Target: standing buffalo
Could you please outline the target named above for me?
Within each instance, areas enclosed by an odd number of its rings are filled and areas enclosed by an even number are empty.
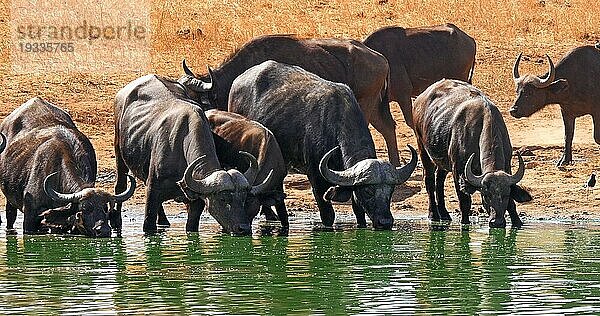
[[[8,231],[13,231],[18,209],[24,212],[24,234],[43,232],[44,226],[54,228],[64,232],[109,238],[111,234],[109,219],[115,203],[121,203],[133,195],[135,188],[135,180],[131,176],[129,189],[122,194],[115,196],[101,189],[94,188],[97,169],[95,152],[88,138],[77,129],[69,114],[40,98],[31,99],[8,115],[0,125],[0,131],[5,134],[8,142],[6,149],[0,156],[0,174],[1,188],[7,200],[6,211]],[[66,194],[58,192],[76,192]]]
[[[407,124],[413,128],[411,96],[415,97],[435,82],[443,78],[456,79],[471,82],[475,62],[476,46],[475,40],[451,23],[429,27],[411,28],[405,28],[394,26],[381,28],[370,35],[364,40],[364,44],[385,56],[390,66],[389,100],[398,102]]]
[[[270,35],[255,38],[251,40],[213,71],[214,82],[209,83],[211,73],[196,78],[192,72],[183,64],[186,75],[179,80],[191,90],[200,94],[194,94],[198,100],[204,96],[209,96],[209,101],[222,111],[227,109],[228,98],[232,83],[236,77],[251,67],[268,60],[299,66],[327,80],[347,84],[354,93],[366,118],[383,136],[386,142],[390,161],[395,165],[399,165],[397,143],[395,131],[395,123],[391,115],[387,98],[387,85],[389,73],[389,67],[386,58],[358,41],[337,39],[304,39],[288,35]]]
[[[217,135],[215,141],[216,149],[220,162],[242,170],[247,168],[247,159],[237,153],[241,151],[248,152],[257,158],[259,169],[254,184],[260,184],[266,180],[272,169],[272,175],[268,186],[266,186],[263,193],[254,197],[249,197],[246,203],[246,213],[251,214],[257,214],[259,206],[268,219],[272,220],[276,219],[270,206],[275,206],[278,217],[283,227],[289,227],[288,216],[284,201],[283,182],[287,172],[286,166],[278,144],[273,134],[261,124],[235,113],[217,110],[210,110],[205,112],[213,132]],[[224,149],[221,147],[229,147]]]
[[[187,231],[198,231],[200,216],[205,206],[205,199],[208,204],[208,211],[227,232],[242,234],[250,234],[252,218],[244,212],[244,203],[248,194],[257,195],[262,193],[269,178],[263,183],[253,186],[258,170],[258,163],[252,155],[244,153],[251,163],[245,175],[236,170],[222,170],[215,151],[215,146],[207,119],[199,105],[189,99],[183,86],[176,82],[153,75],[147,75],[130,83],[118,92],[115,101],[115,152],[117,168],[117,177],[116,192],[121,192],[125,187],[124,176],[130,169],[135,176],[146,182],[146,204],[144,226],[144,232],[155,232],[157,228],[157,214],[161,214],[163,221],[159,224],[167,224],[162,203],[167,200],[172,199],[184,202],[188,208]],[[120,226],[120,204],[117,208],[118,226]]]
[[[529,74],[521,76],[518,69],[522,54],[518,55],[513,70],[513,75],[516,87],[516,99],[509,111],[512,116],[518,118],[527,117],[538,111],[549,104],[560,104],[565,132],[565,146],[563,154],[557,165],[561,166],[572,162],[572,144],[576,118],[588,114],[592,116],[594,123],[594,138],[596,143],[600,144],[600,80],[600,50],[593,46],[583,46],[574,49],[570,52],[554,67],[551,59],[546,54],[549,65],[549,72],[542,78]]]
[[[512,148],[507,129],[499,111],[489,98],[473,86],[464,82],[444,79],[435,83],[416,98],[413,111],[417,140],[424,169],[426,190],[429,196],[429,216],[435,221],[451,219],[444,202],[444,183],[448,172],[452,172],[462,214],[461,224],[469,224],[469,219],[471,204],[471,195],[476,190],[481,192],[484,206],[490,213],[489,227],[505,227],[506,223],[504,217],[507,208],[514,227],[520,227],[522,223],[516,211],[515,201],[522,202],[531,200],[531,196],[517,184],[523,177],[525,170],[524,162],[518,153],[519,167],[517,172],[511,176],[511,166]]]
[[[235,80],[232,86],[229,98],[229,111],[238,113],[262,124],[272,131],[279,144],[286,164],[308,175],[323,223],[328,228],[334,224],[334,212],[330,201],[348,201],[352,196],[352,205],[360,227],[366,226],[365,213],[369,216],[375,228],[391,229],[394,220],[390,211],[390,202],[395,186],[406,181],[416,167],[417,159],[416,151],[411,147],[412,159],[406,166],[397,168],[390,163],[376,158],[375,147],[364,116],[351,90],[346,85],[325,80],[301,68],[272,61],[267,61],[246,71]]]

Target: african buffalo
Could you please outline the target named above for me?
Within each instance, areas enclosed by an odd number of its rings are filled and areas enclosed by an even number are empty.
[[[554,67],[552,61],[548,55],[549,71],[543,78],[528,74],[521,76],[518,69],[522,54],[518,55],[513,68],[513,76],[516,87],[516,98],[513,105],[509,110],[510,114],[516,118],[528,117],[549,104],[560,104],[565,133],[565,145],[563,155],[556,165],[561,166],[572,162],[572,144],[576,118],[588,114],[592,116],[594,123],[594,138],[596,143],[600,144],[600,80],[600,50],[591,45],[576,48],[571,51]]]
[[[271,130],[278,142],[286,164],[307,175],[317,202],[323,224],[328,227],[333,225],[335,215],[330,201],[348,201],[352,196],[352,205],[360,227],[366,226],[365,213],[369,216],[375,228],[390,229],[394,223],[390,208],[390,202],[395,186],[404,182],[409,178],[417,163],[417,153],[411,146],[412,160],[405,166],[397,168],[387,161],[376,159],[375,147],[364,116],[354,96],[348,86],[323,79],[297,66],[293,66],[272,61],[267,61],[248,70],[234,81],[230,92],[228,109],[260,123]]]
[[[235,113],[217,110],[210,110],[205,112],[213,133],[219,136],[215,140],[217,154],[221,163],[244,171],[247,167],[247,160],[236,153],[240,151],[247,152],[258,158],[259,172],[253,184],[259,184],[264,182],[272,169],[272,175],[269,185],[264,189],[264,193],[256,196],[256,201],[248,199],[246,203],[246,213],[257,215],[259,206],[263,214],[270,220],[279,219],[283,227],[289,227],[287,210],[284,202],[283,183],[287,170],[280,148],[273,134],[261,124]],[[277,213],[276,217],[270,206],[275,206]]]
[[[115,192],[121,192],[125,185],[124,176],[130,169],[135,176],[146,182],[146,205],[143,231],[154,233],[157,229],[157,213],[164,215],[163,202],[172,199],[184,202],[188,208],[187,231],[198,231],[200,216],[207,201],[208,211],[227,232],[242,234],[250,234],[252,218],[245,213],[244,204],[248,194],[254,195],[261,194],[270,177],[257,186],[252,185],[258,173],[258,163],[252,155],[243,153],[251,163],[244,175],[236,170],[222,170],[215,150],[215,146],[207,119],[201,107],[187,96],[185,89],[180,83],[154,75],[146,75],[128,84],[117,93],[114,106],[115,116],[115,153],[117,169],[117,180]],[[117,208],[116,226],[120,226],[120,204]]]
[[[522,223],[516,211],[515,201],[524,202],[531,200],[531,196],[517,184],[523,177],[525,170],[524,162],[518,152],[519,166],[517,173],[511,175],[511,166],[512,148],[508,132],[500,112],[488,97],[470,84],[461,81],[442,79],[428,88],[416,98],[413,109],[416,136],[424,169],[426,190],[429,196],[429,217],[435,221],[451,219],[444,202],[444,183],[448,172],[452,172],[462,214],[461,224],[468,224],[471,206],[471,195],[476,190],[481,192],[484,206],[490,214],[489,227],[506,227],[504,216],[507,209],[514,227],[520,227]]]
[[[453,24],[445,24],[436,26],[413,28],[404,28],[396,26],[384,27],[370,34],[362,43],[385,56],[390,66],[389,100],[398,102],[408,126],[413,127],[413,121],[411,112],[412,104],[411,97],[415,97],[422,92],[429,86],[442,78],[455,79],[471,82],[475,62],[476,46],[475,40]]]
[[[386,58],[358,41],[339,39],[306,39],[288,35],[269,35],[254,38],[244,45],[212,72],[215,81],[210,81],[210,72],[196,78],[192,71],[182,64],[186,75],[179,80],[190,89],[200,94],[193,93],[198,100],[207,97],[219,110],[227,110],[228,98],[232,83],[236,77],[251,67],[268,60],[299,66],[327,80],[347,84],[354,93],[366,118],[383,136],[386,142],[390,161],[395,165],[399,165],[397,143],[395,131],[395,123],[391,115],[387,98],[387,85],[389,74],[389,67]]]
[[[109,217],[115,203],[123,202],[133,195],[135,188],[135,180],[129,175],[130,184],[129,189],[122,194],[114,195],[94,187],[97,169],[95,152],[88,138],[77,129],[69,114],[40,98],[31,99],[8,115],[0,125],[0,131],[6,135],[7,141],[6,149],[0,156],[0,180],[1,188],[7,200],[6,210],[7,222],[7,230],[13,231],[18,209],[24,212],[24,234],[44,232],[49,227],[62,232],[101,237],[110,237]]]

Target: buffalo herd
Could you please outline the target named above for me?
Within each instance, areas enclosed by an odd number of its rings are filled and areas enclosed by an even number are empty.
[[[196,76],[183,60],[183,76],[175,80],[152,74],[131,81],[116,94],[114,104],[116,177],[115,194],[95,187],[97,169],[96,154],[89,139],[77,128],[69,114],[37,96],[14,110],[0,124],[0,187],[6,199],[7,232],[15,233],[14,224],[19,209],[24,213],[23,231],[26,235],[48,232],[103,237],[122,231],[122,204],[134,194],[137,179],[145,184],[145,214],[142,231],[150,233],[170,224],[162,204],[169,199],[185,203],[187,210],[186,232],[198,232],[200,217],[205,208],[225,232],[238,235],[252,234],[252,220],[261,212],[268,220],[279,221],[284,232],[289,228],[288,211],[285,204],[284,179],[289,169],[307,175],[324,227],[332,227],[335,217],[332,202],[350,202],[359,227],[367,227],[367,216],[375,229],[391,229],[395,222],[389,207],[396,187],[409,179],[421,158],[432,223],[443,223],[452,220],[444,202],[444,181],[451,171],[464,227],[468,228],[472,194],[479,191],[492,228],[506,228],[506,211],[514,228],[522,225],[515,204],[530,201],[533,197],[517,183],[524,178],[525,163],[517,151],[518,170],[511,172],[513,149],[501,112],[483,92],[472,85],[476,48],[475,40],[453,24],[416,28],[386,27],[376,31],[363,40],[309,39],[288,35],[269,35],[251,39],[218,67]],[[594,121],[594,140],[600,142],[600,46],[581,46],[571,51],[555,66],[548,56],[549,71],[541,77],[519,73],[520,53],[512,67],[517,96],[509,112],[514,118],[527,117],[549,104],[560,103],[565,129],[565,148],[558,165],[572,163],[572,144],[575,118],[590,114]],[[397,145],[395,126],[388,102],[397,101],[406,122],[415,132],[419,153],[409,145],[410,159],[402,164]],[[384,136],[390,161],[377,158],[369,123]]]

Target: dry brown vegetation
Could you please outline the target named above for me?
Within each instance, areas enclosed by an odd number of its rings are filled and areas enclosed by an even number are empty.
[[[593,141],[590,118],[578,119],[574,149],[575,165],[559,170],[554,167],[554,161],[559,158],[563,140],[562,122],[557,106],[551,106],[528,119],[517,121],[505,113],[514,97],[511,69],[514,58],[519,51],[526,52],[520,73],[531,72],[541,74],[547,70],[543,56],[546,52],[556,61],[575,46],[595,43],[600,37],[600,6],[585,0],[515,0],[503,1],[481,0],[407,0],[403,1],[387,0],[353,1],[340,0],[282,1],[250,0],[197,1],[150,1],[152,30],[150,71],[177,78],[181,73],[180,60],[185,57],[194,70],[203,71],[206,64],[216,66],[237,47],[258,34],[291,33],[309,37],[337,37],[361,39],[378,28],[386,25],[419,26],[453,22],[476,39],[478,47],[474,83],[492,98],[504,114],[515,147],[539,145],[527,159],[528,167],[523,184],[532,191],[535,201],[518,209],[537,216],[561,215],[580,217],[600,206],[593,193],[588,199],[581,186],[599,162],[597,146]],[[115,93],[124,85],[143,73],[35,73],[19,76],[10,72],[10,28],[9,3],[3,1],[0,5],[0,119],[32,96],[38,95],[69,111],[83,131],[88,134],[97,150],[101,172],[106,173],[114,168],[112,149],[112,100]],[[412,180],[398,190],[393,206],[395,214],[426,214],[426,193],[422,188],[421,170],[417,170]],[[313,198],[303,178],[292,176],[289,183],[289,204],[313,209]],[[392,104],[393,113],[398,123],[399,146],[414,142],[412,131],[405,126],[396,105]],[[447,181],[451,209],[457,206],[452,185]],[[385,155],[383,139],[374,132],[380,155]],[[143,190],[138,188],[137,201],[142,201]]]

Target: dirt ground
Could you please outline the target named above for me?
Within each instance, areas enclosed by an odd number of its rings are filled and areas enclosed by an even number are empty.
[[[397,1],[365,1],[355,7],[343,1],[306,1],[306,9],[295,6],[286,1],[268,6],[270,2],[210,4],[174,1],[152,2],[151,13],[154,30],[151,50],[152,60],[150,71],[175,78],[181,75],[180,60],[185,57],[195,70],[201,71],[207,63],[215,67],[238,46],[255,35],[274,33],[297,33],[304,36],[323,37],[332,36],[362,38],[380,26],[396,24],[404,26],[431,25],[448,21],[455,23],[476,39],[478,47],[474,84],[491,97],[503,114],[515,149],[528,148],[532,154],[525,157],[526,172],[521,184],[530,191],[535,200],[517,207],[526,219],[579,219],[600,218],[600,192],[585,190],[583,185],[599,163],[598,146],[593,139],[593,125],[590,116],[577,119],[573,151],[575,163],[559,170],[554,163],[560,158],[563,145],[563,126],[558,105],[552,105],[526,119],[513,119],[507,111],[515,97],[511,73],[515,55],[521,51],[525,51],[520,73],[531,72],[542,75],[548,67],[543,57],[546,52],[557,62],[566,52],[579,45],[594,44],[599,37],[598,22],[588,22],[598,9],[584,1],[561,2],[557,1],[535,1],[517,2],[536,7],[524,13],[511,2],[504,5],[487,0],[466,2],[465,6],[475,7],[488,5],[499,13],[495,17],[481,18],[481,8],[465,15],[455,10],[445,10],[443,6],[453,1],[426,1],[430,6],[419,7],[415,1],[407,1],[413,6],[405,7]],[[96,150],[99,164],[99,186],[112,190],[114,178],[114,169],[112,101],[116,92],[126,84],[145,73],[53,73],[13,74],[10,65],[10,17],[7,3],[1,3],[0,11],[0,119],[33,96],[40,96],[70,112],[78,126],[91,140]],[[422,178],[422,169],[419,165],[410,180],[396,189],[392,204],[392,212],[397,217],[427,216],[427,197]],[[318,214],[306,176],[293,174],[286,178],[287,205],[293,213],[307,211],[314,215]],[[405,144],[417,145],[412,130],[405,125],[397,104],[391,103],[391,109],[397,123],[398,146],[404,149],[402,155],[409,158]],[[450,175],[446,183],[448,210],[456,209],[458,205]],[[372,130],[379,157],[386,158],[385,145],[381,136]],[[295,16],[293,21],[264,19],[268,14],[281,15],[281,7],[288,8],[285,16]],[[144,185],[139,183],[136,195],[130,203],[144,204]],[[556,25],[570,19],[570,14],[577,17],[569,29],[563,30]],[[181,212],[183,204],[169,203],[169,212]],[[348,212],[350,208],[348,204],[335,206],[336,210]],[[474,210],[479,208],[479,196],[475,195]],[[213,7],[212,15],[205,15],[207,5]],[[258,19],[257,10],[263,13],[263,20],[259,21],[247,19]],[[245,9],[234,15],[240,6]],[[349,21],[342,18],[353,15]]]

